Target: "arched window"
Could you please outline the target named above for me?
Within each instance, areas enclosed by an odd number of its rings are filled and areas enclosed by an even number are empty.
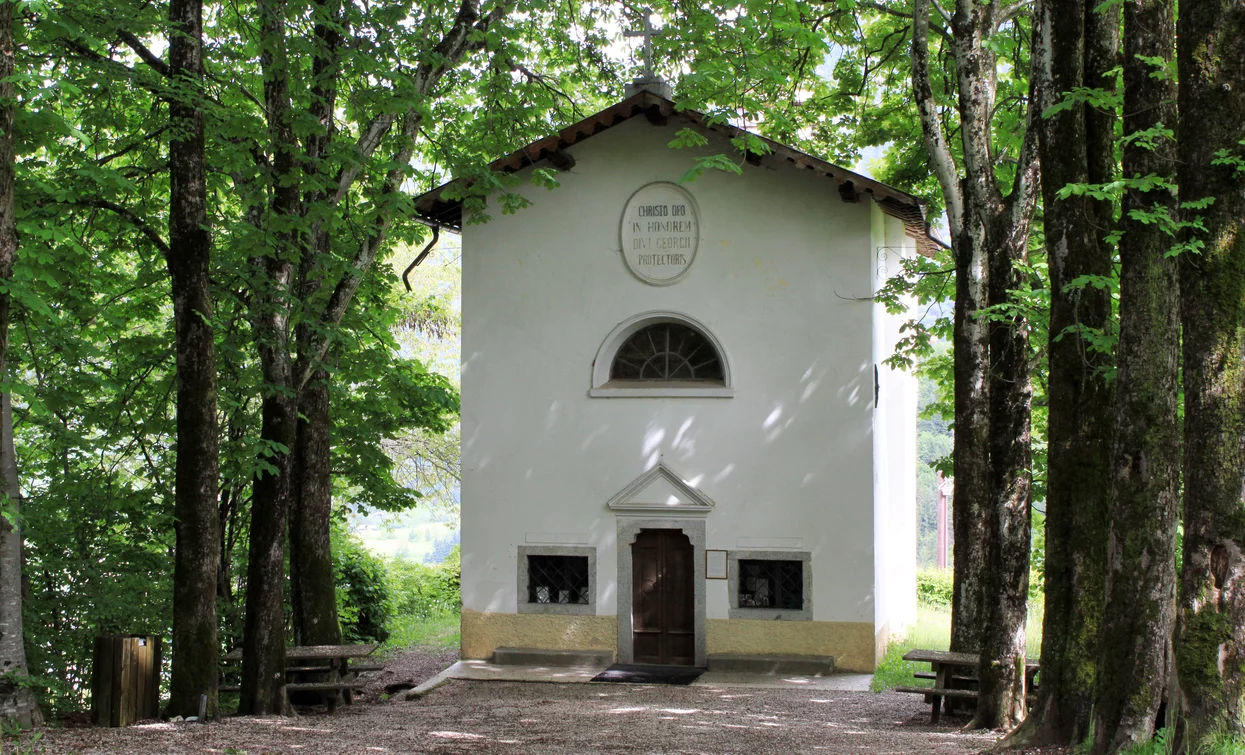
[[[684,315],[666,312],[639,315],[619,325],[600,348],[594,365],[591,395],[595,397],[659,397],[663,396],[732,397],[729,366],[721,346],[703,325]]]
[[[671,322],[663,322],[642,328],[629,337],[615,354],[611,369],[611,380],[643,381],[723,381],[722,363],[714,346],[699,332],[683,324]]]

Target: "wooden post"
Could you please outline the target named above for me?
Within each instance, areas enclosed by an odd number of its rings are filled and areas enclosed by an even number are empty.
[[[94,649],[94,671],[92,681],[92,722],[100,726],[123,727],[136,721],[159,718],[159,691],[161,660],[161,638],[156,636],[104,636],[96,638]]]

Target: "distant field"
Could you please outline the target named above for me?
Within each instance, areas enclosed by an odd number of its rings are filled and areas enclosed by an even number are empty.
[[[368,549],[380,556],[402,558],[418,561],[423,561],[432,551],[438,540],[444,540],[452,536],[453,530],[444,523],[434,522],[407,524],[390,528],[373,525],[365,525],[354,528],[354,532],[363,542]]]

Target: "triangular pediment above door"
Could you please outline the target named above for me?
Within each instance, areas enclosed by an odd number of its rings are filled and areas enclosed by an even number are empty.
[[[623,512],[633,511],[649,514],[665,512],[683,515],[692,514],[706,514],[714,509],[714,501],[701,491],[693,487],[666,466],[664,462],[647,471],[610,499],[607,505],[611,510]]]

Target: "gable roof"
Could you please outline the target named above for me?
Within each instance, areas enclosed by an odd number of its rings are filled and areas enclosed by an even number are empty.
[[[558,162],[565,159],[561,151],[641,114],[659,126],[672,116],[707,130],[724,134],[728,139],[747,134],[757,138],[769,148],[771,155],[747,157],[750,163],[757,164],[766,159],[780,162],[834,180],[844,202],[856,202],[861,193],[871,195],[882,211],[902,221],[922,254],[931,257],[938,244],[927,236],[921,200],[910,194],[767,138],[727,124],[710,125],[705,114],[689,110],[678,111],[674,102],[650,91],[642,89],[633,95],[556,133],[534,142],[490,164],[490,170],[511,174],[546,159]],[[430,224],[461,230],[463,222],[461,200],[443,198],[443,192],[463,179],[455,179],[415,198],[416,215]]]

